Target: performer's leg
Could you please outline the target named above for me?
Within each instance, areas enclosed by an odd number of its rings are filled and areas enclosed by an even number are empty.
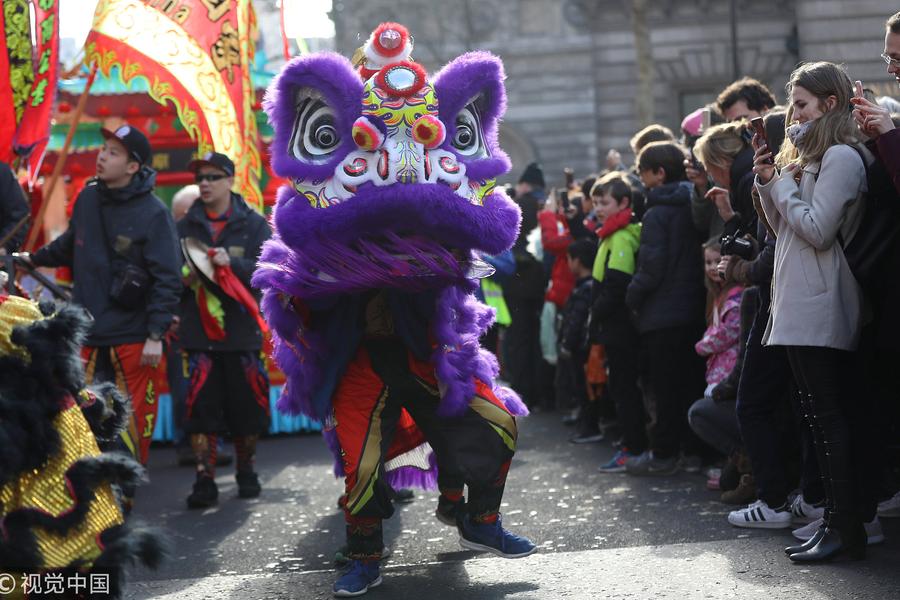
[[[223,413],[228,430],[234,437],[235,451],[237,460],[236,477],[240,497],[245,498],[257,497],[262,490],[254,466],[257,439],[269,428],[269,382],[263,359],[258,351],[248,352],[225,352],[221,353],[225,371],[225,387],[223,401]]]
[[[440,399],[433,372],[428,364],[409,358],[409,367],[414,383],[403,388],[405,406],[424,433],[435,452],[439,467],[452,476],[457,474],[469,487],[469,499],[457,520],[463,547],[489,551],[507,558],[526,556],[536,551],[536,546],[528,540],[512,534],[501,527],[499,513],[507,475],[516,446],[517,430],[515,419],[487,385],[477,381],[475,397],[470,401],[469,408],[462,416],[455,418],[438,417],[437,410]]]
[[[140,364],[143,348],[143,343],[121,345],[113,347],[111,357],[116,374],[116,383],[122,390],[122,380],[131,400],[133,409],[132,424],[128,430],[130,440],[125,441],[137,456],[142,464],[146,464],[158,413],[157,388],[158,367]]]
[[[383,541],[381,521],[394,513],[387,484],[384,479],[383,462],[400,414],[400,405],[393,397],[389,388],[372,369],[369,350],[361,346],[356,356],[349,366],[333,397],[335,434],[341,447],[345,482],[346,501],[344,507],[349,559],[364,561],[377,561],[381,556]]]
[[[196,470],[198,477],[206,477],[211,479],[215,479],[215,472],[218,435],[211,433],[208,434],[202,433],[190,435],[190,443],[195,458]]]
[[[438,462],[438,482],[439,496],[435,515],[438,520],[447,525],[456,526],[457,516],[465,510],[464,488],[465,484],[464,478],[456,473],[449,473],[451,468]]]
[[[190,376],[186,400],[185,430],[189,435],[196,466],[196,475],[191,494],[187,498],[188,508],[205,508],[217,503],[218,491],[214,478],[216,461],[218,434],[224,433],[225,429],[223,416],[222,399],[225,393],[223,366],[216,353],[191,352],[187,353]]]

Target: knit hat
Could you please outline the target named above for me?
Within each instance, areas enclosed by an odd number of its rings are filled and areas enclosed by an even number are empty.
[[[519,183],[528,183],[537,187],[545,188],[545,182],[543,170],[539,163],[533,162],[527,166],[519,179]]]
[[[700,107],[686,116],[684,118],[681,124],[681,129],[688,137],[699,137],[703,132],[701,131],[703,119],[702,116],[704,107]]]

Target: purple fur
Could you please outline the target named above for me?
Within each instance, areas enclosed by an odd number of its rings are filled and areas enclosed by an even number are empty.
[[[494,386],[493,391],[496,396],[501,400],[513,416],[527,416],[529,413],[528,408],[515,391],[510,388],[502,386]]]
[[[498,138],[499,121],[506,109],[506,96],[503,83],[505,76],[502,63],[499,58],[487,52],[468,52],[447,64],[433,79],[433,86],[439,101],[439,117],[448,130],[443,149],[456,153],[458,158],[466,164],[466,174],[470,179],[483,180],[494,178],[508,171],[511,166],[509,158],[499,145]],[[484,98],[480,104],[484,138],[491,158],[473,160],[457,153],[450,142],[454,138],[456,127],[456,116],[464,106],[480,95]]]
[[[349,244],[363,237],[377,236],[386,232],[413,233],[431,238],[440,243],[465,250],[478,249],[491,254],[497,254],[509,248],[517,237],[521,216],[518,206],[499,190],[486,196],[483,206],[474,205],[459,197],[446,186],[431,184],[402,184],[380,187],[365,183],[351,200],[325,208],[314,208],[301,196],[291,190],[281,191],[272,221],[282,241],[297,253],[306,252],[320,240],[326,238],[339,243]]]
[[[397,468],[386,472],[386,480],[393,489],[415,487],[425,490],[433,490],[437,488],[437,477],[438,473],[436,457],[433,452],[429,456],[429,469],[425,470],[412,466],[406,466]]]
[[[324,354],[324,343],[316,333],[302,328],[300,317],[290,309],[282,306],[277,288],[269,288],[263,294],[261,307],[272,330],[273,344],[273,357],[287,378],[277,405],[277,409],[287,414],[299,413],[320,421],[324,415],[317,414],[311,402],[313,392],[321,381],[321,372],[319,362]]]
[[[416,236],[402,238],[387,231],[379,240],[359,239],[354,243],[346,244],[330,239],[321,239],[305,248],[303,252],[286,254],[273,264],[267,255],[264,261],[277,267],[280,276],[290,280],[294,295],[307,299],[364,292],[372,289],[387,288],[399,288],[408,291],[423,291],[445,286],[449,282],[464,280],[465,270],[453,254],[432,239]],[[366,269],[360,269],[359,264],[366,264]]]
[[[324,52],[296,58],[287,64],[266,90],[263,106],[275,131],[271,147],[272,167],[279,176],[295,179],[324,179],[333,175],[334,170],[347,154],[357,148],[352,138],[352,127],[355,120],[361,113],[361,102],[363,91],[363,83],[348,59],[334,53]],[[321,163],[309,163],[295,158],[289,149],[293,125],[297,114],[296,95],[297,89],[308,87],[323,93],[329,106],[335,111],[335,127],[342,141],[329,160]]]

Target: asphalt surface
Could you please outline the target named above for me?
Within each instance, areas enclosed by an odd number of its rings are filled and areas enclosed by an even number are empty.
[[[437,493],[417,491],[415,501],[401,506],[385,526],[385,538],[394,555],[383,566],[384,585],[370,591],[366,598],[452,600],[589,598],[658,599],[900,599],[900,519],[882,520],[888,541],[870,549],[866,561],[809,566],[792,565],[781,549],[794,541],[788,530],[735,529],[725,521],[730,507],[720,503],[700,475],[683,473],[661,478],[638,478],[620,474],[601,474],[596,468],[614,453],[609,444],[575,445],[566,442],[570,432],[553,413],[534,415],[520,422],[519,448],[510,473],[503,505],[504,526],[539,543],[540,552],[525,559],[505,560],[460,549],[456,532],[433,518]],[[150,483],[139,490],[134,518],[159,527],[168,534],[175,552],[159,572],[137,571],[132,576],[126,598],[283,598],[314,599],[331,597],[331,585],[340,572],[333,565],[334,552],[344,541],[343,519],[335,504],[343,485],[331,475],[332,460],[318,434],[267,439],[260,442],[258,464],[264,491],[258,500],[237,499],[232,466],[216,472],[221,496],[217,508],[188,512],[184,503],[193,481],[192,469],[176,467],[173,448],[162,446],[151,450]]]

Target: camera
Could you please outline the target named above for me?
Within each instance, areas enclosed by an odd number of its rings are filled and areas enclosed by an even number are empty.
[[[738,237],[735,235],[722,236],[721,243],[721,253],[723,256],[730,255],[735,255],[745,260],[752,260],[754,248],[752,242],[742,237]]]

